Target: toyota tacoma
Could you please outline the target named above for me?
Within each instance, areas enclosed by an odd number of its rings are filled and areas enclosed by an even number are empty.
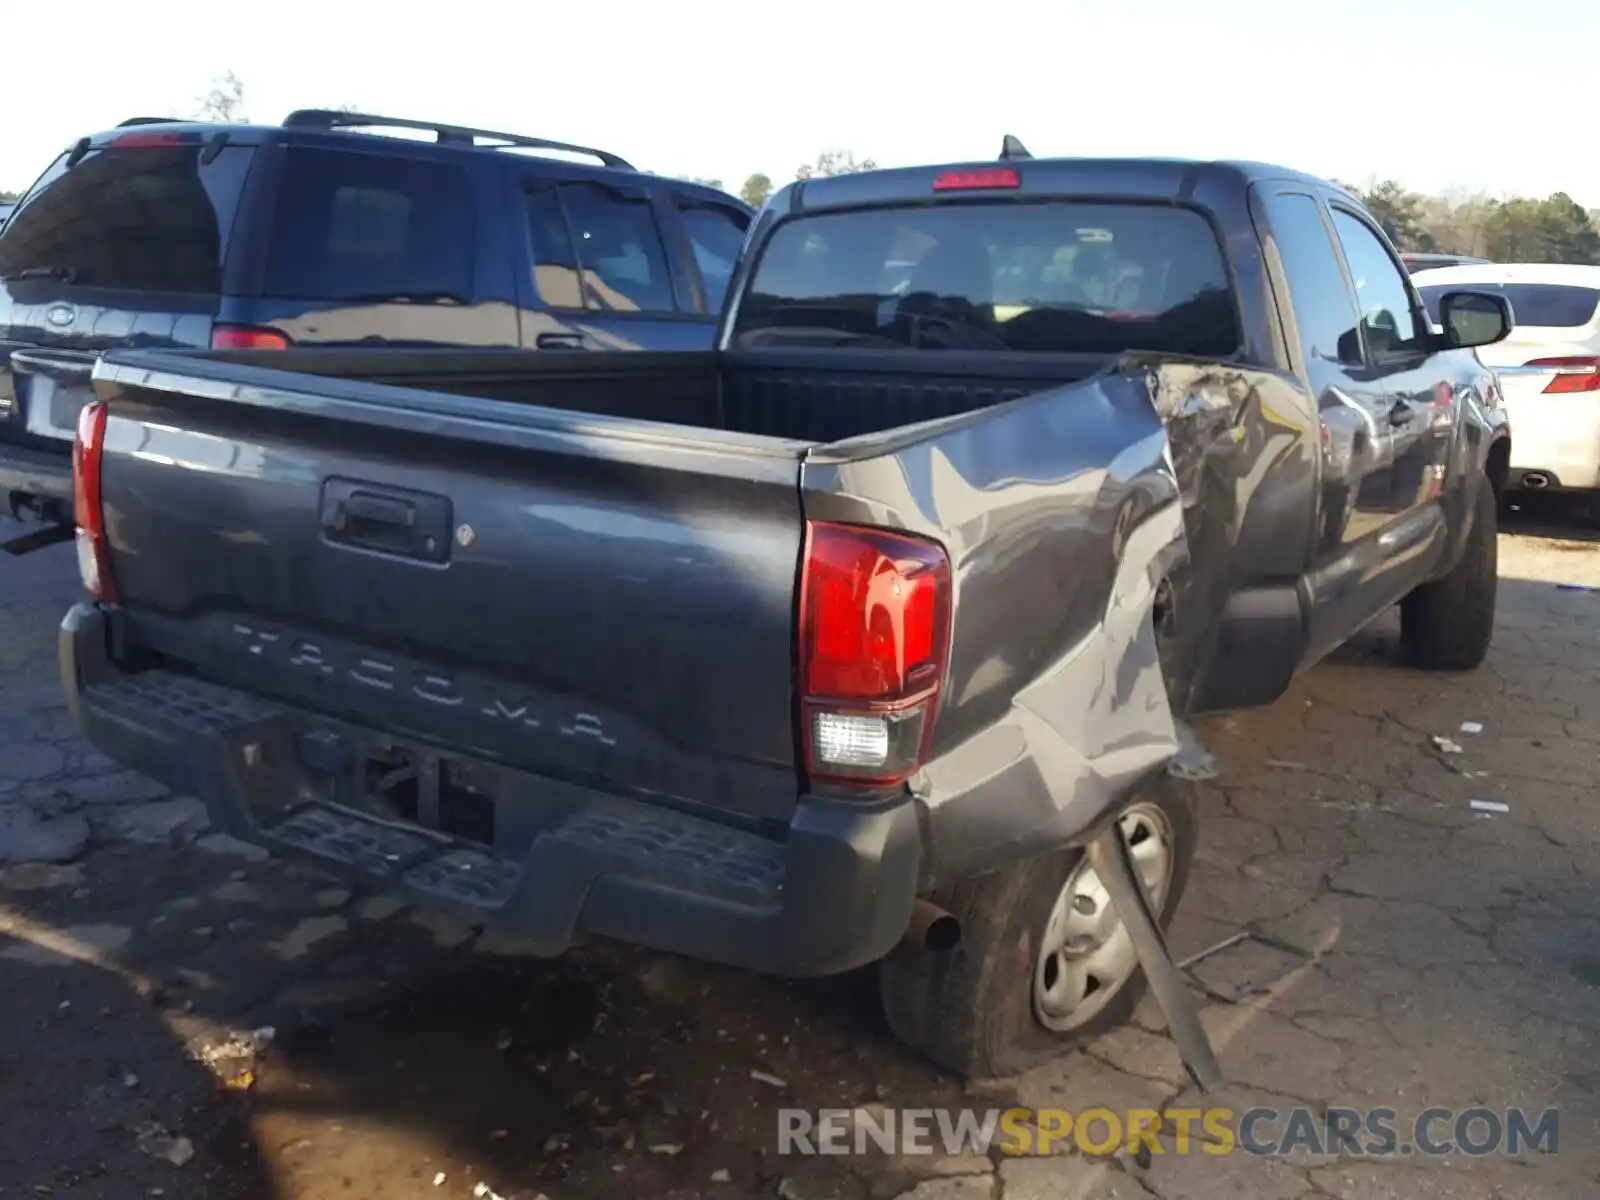
[[[86,598],[64,618],[62,677],[82,731],[104,753],[204,800],[217,827],[516,933],[544,954],[596,935],[772,973],[811,977],[877,964],[890,1025],[932,1061],[975,1076],[1012,1071],[1128,1018],[1147,974],[1088,845],[1119,829],[1151,910],[1169,920],[1196,855],[1192,715],[1272,703],[1309,666],[1397,604],[1406,652],[1424,669],[1471,670],[1489,651],[1496,596],[1496,507],[1511,436],[1472,348],[1506,336],[1507,302],[1467,290],[1438,297],[1435,327],[1396,251],[1353,195],[1319,179],[1259,164],[1033,159],[1012,139],[998,161],[863,172],[786,186],[758,216],[736,269],[715,350],[582,357],[471,349],[110,350],[97,364],[76,439],[74,504]]]

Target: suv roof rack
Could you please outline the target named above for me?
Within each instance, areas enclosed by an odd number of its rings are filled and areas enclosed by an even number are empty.
[[[636,169],[627,160],[609,152],[590,147],[502,132],[411,119],[388,117],[365,113],[317,109],[292,111],[283,123],[284,127],[334,130],[353,127],[402,128],[434,132],[438,144],[476,146],[481,138],[505,143],[509,146],[559,151],[592,156],[608,167],[632,171]]]
[[[152,124],[178,123],[183,119],[172,117],[153,117],[135,116],[122,121],[116,126],[120,128]]]

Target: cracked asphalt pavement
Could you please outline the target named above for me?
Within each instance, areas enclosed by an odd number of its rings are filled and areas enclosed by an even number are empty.
[[[1180,958],[1248,932],[1189,970],[1229,1085],[1212,1105],[1397,1110],[1400,1126],[1426,1108],[1559,1109],[1559,1151],[1441,1158],[1175,1153],[1181,1110],[1199,1103],[1149,1002],[1130,1026],[1021,1078],[970,1088],[911,1059],[884,1031],[866,975],[792,985],[598,943],[554,963],[523,958],[512,945],[209,834],[198,807],[90,752],[75,736],[55,680],[54,628],[78,590],[69,547],[0,563],[0,858],[27,859],[0,869],[0,1196],[278,1200],[491,1196],[580,1200],[603,1197],[978,1200],[1451,1197],[1455,1200],[1552,1200],[1600,1192],[1600,568],[1600,538],[1524,516],[1502,533],[1500,623],[1489,664],[1468,677],[1425,676],[1396,665],[1397,623],[1387,619],[1305,678],[1274,708],[1202,723],[1221,773],[1202,788],[1202,851],[1170,940]],[[975,1155],[799,1157],[778,1155],[778,1108],[1012,1107],[1163,1111],[1162,1154]]]

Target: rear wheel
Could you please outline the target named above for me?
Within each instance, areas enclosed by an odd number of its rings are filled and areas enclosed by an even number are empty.
[[[961,941],[943,954],[897,947],[880,965],[881,992],[887,1019],[897,1036],[939,1066],[970,1077],[987,1078],[1023,1070],[1127,1022],[1144,991],[1145,979],[1129,934],[1084,851],[1071,849],[1024,862],[954,885],[930,898],[961,921]],[[1127,807],[1118,824],[1141,877],[1165,927],[1186,888],[1197,845],[1193,785],[1162,775]]]
[[[1490,486],[1479,486],[1475,500],[1475,522],[1459,561],[1447,576],[1415,589],[1401,604],[1402,642],[1412,662],[1423,670],[1462,671],[1475,669],[1484,661],[1492,640],[1497,594],[1497,503]]]

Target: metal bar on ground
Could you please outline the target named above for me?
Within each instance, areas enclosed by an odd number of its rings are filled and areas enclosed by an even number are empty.
[[[1201,961],[1250,938],[1252,934],[1248,931],[1240,931],[1177,962],[1176,965],[1179,970],[1187,970]]]
[[[1119,826],[1112,822],[1088,845],[1089,862],[1106,888],[1129,933],[1152,991],[1161,1007],[1182,1060],[1195,1083],[1206,1093],[1214,1092],[1223,1082],[1216,1056],[1200,1020],[1198,1007],[1188,990],[1181,971],[1173,961],[1144,888],[1137,875]]]

